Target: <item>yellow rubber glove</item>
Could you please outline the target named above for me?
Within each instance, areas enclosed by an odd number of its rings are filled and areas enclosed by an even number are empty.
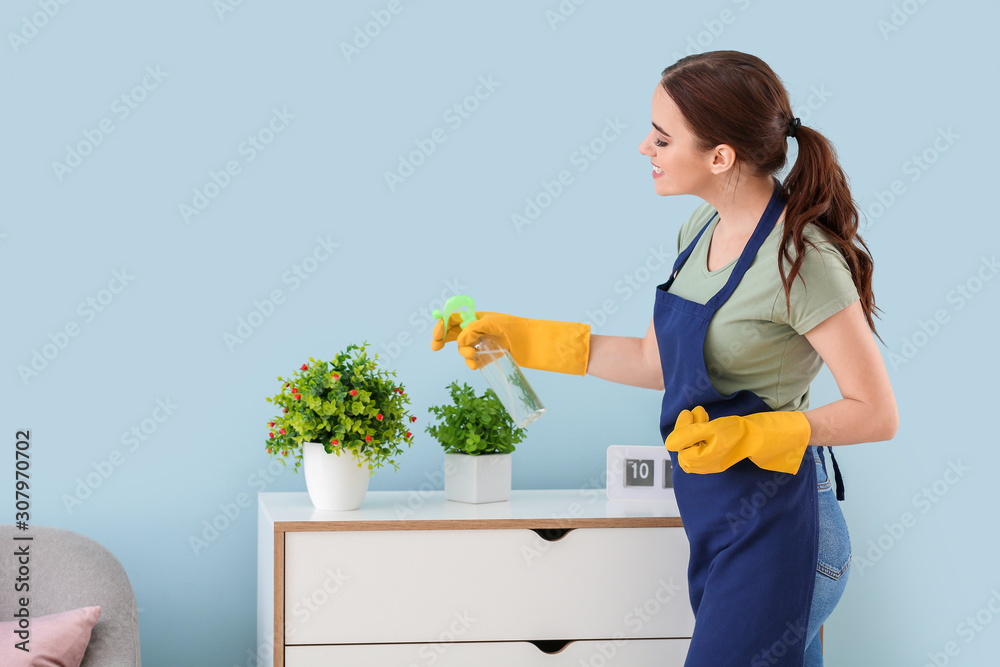
[[[590,341],[590,325],[586,324],[529,319],[498,313],[477,311],[477,320],[467,325],[463,331],[460,327],[461,316],[458,312],[451,315],[446,334],[442,322],[438,321],[433,333],[431,346],[433,350],[441,350],[448,341],[456,340],[460,351],[470,369],[478,369],[475,345],[482,336],[493,338],[501,348],[508,350],[519,366],[529,368],[585,376],[589,359]]]
[[[811,427],[804,413],[796,411],[779,411],[756,413],[745,417],[729,416],[710,420],[704,408],[699,406],[690,411],[684,410],[677,418],[673,432],[667,437],[665,444],[668,450],[678,452],[678,461],[685,472],[699,474],[722,472],[747,457],[761,469],[793,474],[797,473],[810,438]]]

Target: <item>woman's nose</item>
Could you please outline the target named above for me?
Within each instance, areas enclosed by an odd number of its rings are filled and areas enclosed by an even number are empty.
[[[642,154],[651,156],[653,153],[650,146],[650,135],[648,135],[639,143],[638,151]]]

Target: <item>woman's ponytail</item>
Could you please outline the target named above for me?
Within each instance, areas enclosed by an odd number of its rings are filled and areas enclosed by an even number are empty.
[[[872,288],[873,262],[866,244],[858,233],[859,219],[858,209],[852,198],[847,178],[839,164],[834,147],[820,132],[804,126],[797,126],[794,136],[798,144],[798,157],[782,185],[787,200],[779,268],[786,295],[786,307],[790,307],[790,288],[801,267],[806,243],[802,233],[809,224],[817,224],[838,248],[847,261],[869,327],[875,333],[874,316],[876,309]],[[790,262],[790,268],[786,276],[784,261]],[[789,248],[794,248],[794,260]]]

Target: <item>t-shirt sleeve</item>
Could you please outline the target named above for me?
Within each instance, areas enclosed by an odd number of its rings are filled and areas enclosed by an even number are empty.
[[[803,335],[828,318],[859,299],[859,295],[846,260],[836,245],[830,242],[817,240],[815,248],[807,244],[800,272],[796,277],[790,292],[790,313],[786,305],[785,292],[781,287],[772,308],[772,321],[788,324],[798,333]],[[787,276],[791,264],[786,259],[783,264]]]

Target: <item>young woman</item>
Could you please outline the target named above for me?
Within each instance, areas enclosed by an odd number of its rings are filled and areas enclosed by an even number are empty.
[[[694,194],[705,200],[679,232],[677,260],[667,280],[656,289],[652,321],[644,338],[590,335],[589,325],[521,318],[498,313],[478,313],[480,319],[461,332],[455,320],[434,330],[433,350],[454,339],[470,367],[476,368],[473,345],[480,335],[496,336],[521,366],[582,375],[664,391],[659,427],[673,462],[675,494],[690,544],[689,594],[696,621],[686,666],[823,665],[818,630],[841,597],[850,567],[851,551],[846,524],[837,502],[844,494],[832,449],[828,449],[838,480],[835,500],[821,447],[892,439],[899,422],[894,396],[873,335],[872,259],[858,233],[858,212],[830,142],[792,116],[787,93],[776,74],[760,58],[725,50],[686,57],[664,70],[652,98],[652,129],[638,148],[652,162],[654,190],[660,195]],[[810,410],[808,387],[825,361],[842,393],[842,399]],[[785,166],[788,141],[797,141],[798,158],[782,184],[773,176]]]

